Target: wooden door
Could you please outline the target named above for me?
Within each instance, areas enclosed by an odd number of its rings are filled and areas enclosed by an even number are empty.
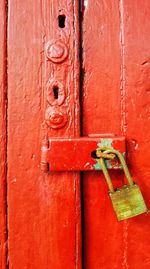
[[[0,107],[3,121],[0,127],[0,132],[4,131],[4,139],[0,140],[3,162],[1,166],[2,176],[2,183],[0,205],[2,209],[0,228],[2,228],[0,251],[2,268],[6,268],[6,252],[10,269],[50,269],[84,269],[146,269],[150,267],[149,226],[150,220],[149,213],[123,222],[117,222],[108,195],[107,187],[101,172],[57,172],[43,173],[40,166],[41,152],[41,144],[47,137],[71,139],[83,136],[122,135],[126,137],[127,153],[127,160],[135,181],[139,184],[148,207],[150,207],[149,194],[150,190],[149,183],[150,179],[149,156],[148,144],[150,139],[149,106],[149,27],[149,11],[150,5],[148,0],[96,1],[80,1],[76,0],[56,1],[36,0],[30,1],[8,0],[7,6],[1,0],[1,20],[5,22],[0,24],[1,40],[0,55],[2,80]],[[51,100],[47,100],[46,92],[55,80],[54,99],[58,99],[57,95],[58,85],[62,89],[64,83],[66,90],[65,96],[60,96],[66,100],[60,101],[63,105],[59,107],[58,100],[53,100],[57,105],[55,115],[50,122],[47,115],[51,115]],[[122,171],[110,171],[115,186],[123,185],[124,179]],[[6,209],[7,211],[8,251],[6,251]],[[7,192],[6,189],[6,173],[7,175]],[[5,105],[7,99],[7,114]],[[6,171],[6,157],[7,159],[7,174]]]
[[[105,133],[122,134],[126,137],[127,155],[127,160],[134,179],[139,185],[143,193],[148,207],[150,206],[149,194],[150,192],[150,179],[149,152],[148,148],[150,139],[150,94],[149,90],[150,76],[150,66],[149,57],[150,51],[149,42],[150,16],[149,12],[150,6],[150,1],[131,0],[116,1],[109,0],[105,1],[84,1],[83,12],[82,35],[83,59],[83,71],[84,75],[83,86],[83,135]],[[83,181],[84,235],[84,268],[93,269],[134,269],[138,268],[147,269],[150,265],[150,246],[149,242],[150,232],[150,217],[149,213],[123,222],[117,222],[113,211],[112,206],[107,194],[108,190],[101,173],[85,173]],[[111,173],[114,185],[117,186],[122,183],[123,175],[120,171],[116,173]]]

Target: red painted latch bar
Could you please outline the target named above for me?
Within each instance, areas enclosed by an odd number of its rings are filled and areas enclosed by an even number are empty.
[[[113,148],[119,150],[123,155],[125,152],[125,138],[123,137],[85,137],[79,138],[64,139],[62,138],[58,139],[54,138],[52,139],[44,140],[41,151],[41,167],[42,171],[79,171],[96,170],[100,170],[100,168],[97,159],[92,158],[91,153],[95,150],[101,147],[105,148]],[[114,160],[106,160],[107,167],[110,169],[119,169],[120,165],[116,157]]]

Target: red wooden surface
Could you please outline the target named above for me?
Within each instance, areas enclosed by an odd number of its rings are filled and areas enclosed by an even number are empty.
[[[147,149],[150,143],[150,45],[149,47],[150,39],[150,1],[147,0],[143,1],[132,1],[126,0],[122,5],[123,10],[122,11],[124,18],[122,22],[124,30],[124,77],[124,91],[126,92],[125,99],[125,132],[128,142],[129,161],[134,178],[140,186],[146,201],[149,209],[150,209],[150,166],[149,161],[150,157],[150,153]],[[126,260],[125,258],[124,263],[129,269],[138,268],[146,269],[150,267],[150,214],[143,216],[141,216],[126,223],[124,226],[126,237],[126,248],[124,249]],[[133,257],[131,259],[131,252]]]
[[[150,202],[149,198],[150,188],[150,168],[149,164],[150,154],[148,149],[150,138],[150,133],[149,108],[150,104],[149,85],[149,77],[150,65],[149,61],[150,47],[149,48],[150,38],[149,32],[150,26],[150,16],[149,14],[150,4],[149,0],[143,1],[134,0],[114,1],[84,1],[85,6],[82,7],[83,21],[82,39],[83,55],[83,71],[84,75],[83,90],[83,134],[87,135],[95,133],[109,133],[124,134],[127,139],[128,162],[134,179],[139,185],[143,193],[148,207],[150,208]],[[107,194],[107,187],[100,172],[94,173],[85,173],[84,176],[83,188],[84,192],[83,198],[84,216],[84,268],[93,269],[101,268],[108,269],[134,269],[139,268],[146,269],[150,267],[150,246],[149,242],[150,234],[150,217],[149,213],[129,220],[122,223],[118,223],[113,212],[111,203]],[[123,178],[123,174],[119,171],[115,173],[111,172],[115,187],[120,184]]]
[[[127,138],[128,163],[134,179],[140,186],[148,206],[150,209],[149,191],[150,174],[149,161],[150,126],[149,119],[149,75],[150,70],[149,53],[149,34],[150,24],[149,15],[150,1],[132,0],[82,1],[81,8],[82,18],[81,22],[82,56],[82,108],[81,129],[79,121],[79,58],[78,1],[69,0],[61,1],[30,1],[8,0],[8,112],[8,149],[7,153],[8,161],[8,204],[9,264],[10,269],[30,268],[35,269],[63,269],[67,268],[72,269],[111,269],[148,269],[150,265],[149,227],[150,221],[149,213],[121,223],[116,220],[108,194],[108,190],[101,172],[84,173],[82,186],[83,196],[83,245],[84,261],[81,267],[81,232],[80,203],[80,178],[78,173],[58,172],[60,173],[43,174],[40,169],[40,154],[41,142],[53,138],[76,138],[80,136],[80,128],[83,136],[106,134],[123,136]],[[6,268],[6,255],[5,244],[6,240],[5,225],[6,195],[5,190],[6,164],[6,115],[5,98],[6,76],[6,22],[4,1],[0,2],[0,25],[1,41],[0,52],[1,72],[0,118],[2,119],[0,127],[1,138],[0,143],[1,164],[0,213],[0,268]],[[114,185],[119,186],[125,180],[121,171],[111,171]],[[58,20],[59,15],[66,16],[64,26]],[[54,94],[53,89],[59,88],[59,95],[57,99]],[[57,47],[51,48],[52,41]]]
[[[7,75],[6,65],[7,67],[6,56],[6,5],[5,1],[0,1],[0,35],[1,39],[0,44],[0,267],[1,269],[5,269],[6,267],[6,249],[7,245],[6,222],[6,104],[7,106],[6,99]]]
[[[124,137],[113,137],[108,137],[83,137],[71,139],[63,139],[57,138],[49,139],[49,148],[42,147],[42,151],[41,156],[42,156],[41,165],[41,169],[48,164],[49,172],[56,171],[77,171],[100,170],[100,167],[96,158],[92,158],[92,152],[101,147],[111,147],[120,151],[123,155],[125,152],[125,141]],[[107,166],[111,169],[120,169],[120,164],[117,158],[113,160],[107,160]]]
[[[78,1],[30,1],[8,0],[8,7],[9,12],[8,23],[8,97],[9,101],[8,110],[8,218],[9,240],[9,268],[14,269],[28,268],[35,269],[46,269],[50,268],[57,269],[63,268],[80,269],[81,265],[80,196],[80,181],[79,174],[75,173],[63,173],[46,175],[41,172],[40,167],[40,151],[42,139],[48,134],[51,137],[59,136],[68,137],[73,137],[78,136],[80,127],[79,122],[78,77],[79,77],[78,48]],[[48,81],[55,75],[55,71],[57,75],[57,80],[64,81],[67,92],[67,104],[68,121],[65,127],[56,130],[49,127],[47,123],[43,123],[46,109],[49,105],[46,99]],[[46,56],[45,50],[47,42],[55,39],[60,39],[67,43],[69,53],[67,60],[60,64],[55,64],[49,61]],[[66,15],[65,27],[61,29],[58,24],[58,14]],[[67,109],[64,105],[63,110]]]

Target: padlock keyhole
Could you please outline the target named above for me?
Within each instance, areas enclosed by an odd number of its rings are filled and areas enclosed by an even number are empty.
[[[55,85],[53,89],[54,99],[58,99],[59,90],[60,89],[56,86]]]

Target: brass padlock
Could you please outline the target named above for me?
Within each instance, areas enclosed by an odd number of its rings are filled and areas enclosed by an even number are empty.
[[[131,176],[124,158],[122,154],[118,151],[113,149],[109,149],[104,151],[105,154],[114,153],[119,159],[125,174],[128,181],[128,185],[124,185],[123,187],[117,188],[115,191],[112,184],[105,162],[103,158],[99,158],[98,160],[101,168],[104,174],[109,190],[109,195],[112,202],[113,207],[117,217],[118,221],[124,220],[139,215],[148,211],[144,200],[142,194],[138,185],[134,183]]]

